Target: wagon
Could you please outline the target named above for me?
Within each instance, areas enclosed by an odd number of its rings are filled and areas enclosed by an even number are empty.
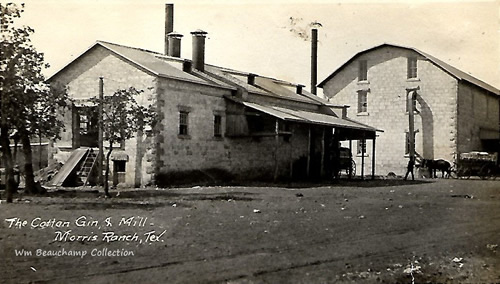
[[[478,176],[482,179],[494,178],[499,170],[498,169],[498,153],[478,152],[469,152],[467,153],[461,153],[456,161],[455,165],[452,167],[451,172],[452,177],[457,178],[469,179],[472,176]]]
[[[340,147],[339,152],[339,172],[338,177],[343,172],[345,172],[348,177],[350,178],[356,175],[356,165],[353,159],[352,158],[352,154],[350,148]]]

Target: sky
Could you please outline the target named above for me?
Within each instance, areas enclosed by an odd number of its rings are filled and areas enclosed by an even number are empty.
[[[174,30],[183,34],[181,57],[191,58],[191,32],[200,28],[209,33],[206,42],[206,63],[276,78],[310,86],[310,68],[311,44],[307,37],[312,22],[320,22],[318,52],[318,84],[358,52],[383,43],[388,43],[412,47],[432,55],[471,75],[500,89],[500,0],[480,1],[443,1],[439,2],[395,0],[375,1],[338,1],[314,0],[310,1],[254,0],[229,1],[225,0],[205,1],[123,0],[26,0],[25,10],[19,23],[35,28],[32,41],[37,50],[44,53],[46,61],[52,66],[44,72],[49,77],[81,54],[97,40],[101,40],[163,53],[164,16],[165,3],[174,3]],[[306,34],[298,35],[303,29]]]

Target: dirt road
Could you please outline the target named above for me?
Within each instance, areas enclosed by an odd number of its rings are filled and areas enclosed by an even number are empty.
[[[179,189],[120,190],[110,199],[103,199],[101,194],[91,191],[52,191],[48,197],[20,196],[14,204],[0,203],[0,260],[0,283],[413,283],[480,283],[500,283],[500,181],[440,180],[405,183],[398,180],[347,182],[331,186],[253,187],[199,187]]]

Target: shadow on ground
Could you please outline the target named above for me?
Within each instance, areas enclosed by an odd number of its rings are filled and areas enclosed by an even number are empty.
[[[435,182],[428,180],[417,180],[411,181],[399,179],[394,179],[380,180],[382,179],[369,180],[351,179],[353,180],[345,179],[329,181],[305,182],[289,182],[267,183],[251,182],[239,184],[234,184],[238,186],[261,187],[267,187],[290,188],[305,188],[328,187],[361,187],[365,188],[374,187],[389,187],[407,185],[429,184]]]

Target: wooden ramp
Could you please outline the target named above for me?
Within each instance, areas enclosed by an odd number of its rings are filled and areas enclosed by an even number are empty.
[[[75,169],[81,160],[85,157],[87,153],[90,149],[86,148],[88,149],[79,149],[73,150],[70,157],[59,171],[54,177],[48,184],[50,186],[61,186],[68,177]]]

